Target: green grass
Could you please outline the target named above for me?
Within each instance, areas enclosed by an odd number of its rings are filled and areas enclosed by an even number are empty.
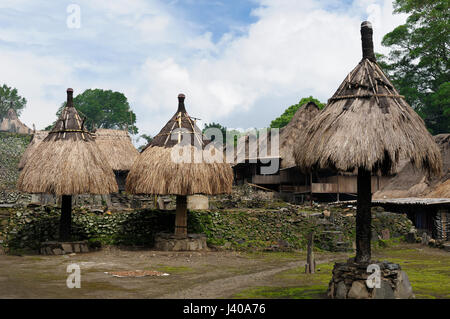
[[[401,268],[406,272],[413,288],[416,299],[450,299],[450,254],[438,249],[433,249],[418,245],[404,245],[393,242],[393,247],[383,249],[379,248],[373,249],[373,259],[382,261],[385,260],[400,264]],[[326,298],[326,293],[329,281],[331,280],[334,262],[316,265],[316,268],[321,270],[312,275],[304,273],[304,267],[300,267],[279,273],[273,277],[273,282],[278,284],[275,286],[261,286],[244,290],[234,295],[233,298],[250,298],[297,299]],[[276,257],[276,255],[268,256],[262,256],[268,258]],[[288,258],[292,256],[286,255]]]

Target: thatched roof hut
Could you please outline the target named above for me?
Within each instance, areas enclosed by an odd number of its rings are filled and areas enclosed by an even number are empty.
[[[297,164],[304,170],[327,168],[343,171],[351,171],[358,169],[357,187],[358,191],[358,204],[356,222],[356,262],[369,262],[371,257],[370,246],[371,229],[371,174],[375,172],[385,174],[396,173],[400,158],[409,159],[412,164],[431,173],[441,172],[442,162],[439,149],[418,114],[409,106],[404,97],[399,94],[376,61],[372,41],[372,25],[366,21],[361,26],[363,57],[359,64],[349,73],[325,107],[300,134],[297,144],[294,148],[294,157]]]
[[[135,194],[153,194],[164,195],[168,194],[177,195],[177,209],[175,227],[175,235],[183,237],[187,236],[187,195],[200,194],[212,195],[231,192],[233,174],[230,165],[223,160],[219,162],[207,162],[201,156],[203,151],[207,151],[214,155],[219,153],[214,144],[204,139],[202,132],[188,114],[185,108],[184,102],[185,96],[181,93],[178,97],[178,110],[138,157],[128,175],[126,182],[126,191]],[[186,156],[180,159],[180,153]]]
[[[352,171],[356,168],[361,167],[374,172],[380,171],[384,174],[397,173],[397,164],[401,158],[407,158],[418,168],[422,168],[431,173],[439,173],[442,166],[440,152],[430,133],[426,129],[424,122],[416,112],[409,106],[404,97],[400,95],[375,60],[372,47],[371,57],[364,57],[360,62],[345,78],[326,106],[310,123],[300,135],[293,153],[297,163],[302,169],[321,168],[330,168],[342,171]]]
[[[29,128],[19,120],[15,111],[13,108],[10,108],[7,113],[6,117],[4,117],[0,124],[0,131],[1,131],[24,134],[32,134],[33,130]]]
[[[184,95],[180,95],[178,110],[147,146],[135,162],[127,178],[126,187],[127,191],[136,194],[151,194],[164,195],[168,194],[179,195],[185,195],[200,194],[211,195],[231,192],[233,176],[230,165],[224,162],[218,163],[207,163],[203,161],[195,164],[194,152],[205,149],[210,142],[205,140],[201,131],[187,113],[184,104]],[[179,135],[185,143],[185,138],[190,139],[183,147],[184,154],[189,154],[189,162],[179,163],[174,162],[171,157],[172,148],[179,143]],[[183,131],[182,135],[177,133]]]
[[[29,193],[45,193],[57,195],[62,195],[62,201],[60,225],[60,240],[70,240],[71,226],[71,215],[72,195],[79,194],[106,194],[118,191],[118,187],[111,167],[95,142],[91,133],[84,129],[84,122],[73,105],[73,90],[69,88],[67,92],[67,103],[54,127],[42,141],[38,144],[25,164],[18,179],[17,188],[22,191]]]
[[[38,146],[47,136],[49,132],[47,131],[35,131],[37,132],[33,133],[32,138],[25,151],[22,155],[21,159],[18,165],[19,170],[23,169],[23,168],[28,160],[31,156],[34,151]]]
[[[132,143],[128,132],[123,130],[105,129],[97,129],[94,135],[96,144],[103,154],[114,171],[129,171],[133,164],[139,153]]]
[[[33,193],[46,193],[58,195],[91,194],[106,194],[117,191],[117,186],[112,169],[107,160],[96,144],[91,133],[85,130],[83,121],[72,103],[68,104],[62,112],[53,129],[49,132],[47,137],[38,145],[27,161],[19,177],[17,187],[24,192]],[[68,100],[74,90],[68,89]]]
[[[281,159],[281,168],[288,168],[296,166],[293,154],[294,145],[297,143],[300,133],[311,121],[320,111],[319,107],[313,102],[309,102],[302,105],[296,112],[288,124],[280,130],[280,149],[279,151]]]

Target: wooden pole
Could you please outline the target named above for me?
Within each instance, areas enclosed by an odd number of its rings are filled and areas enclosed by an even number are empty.
[[[312,231],[309,235],[308,239],[307,254],[307,263],[305,266],[305,273],[314,274],[315,272],[315,267],[316,265],[313,250],[314,237],[314,233]]]
[[[72,196],[70,195],[62,195],[61,213],[60,222],[59,240],[62,241],[69,241],[71,238],[71,218],[72,200]]]
[[[312,172],[310,172],[310,206],[313,206],[313,199],[312,184]]]
[[[177,195],[176,198],[176,210],[175,231],[175,235],[181,237],[187,237],[187,196]]]
[[[363,168],[358,168],[357,185],[357,203],[356,226],[356,255],[355,262],[362,263],[370,262],[371,256],[371,173]]]

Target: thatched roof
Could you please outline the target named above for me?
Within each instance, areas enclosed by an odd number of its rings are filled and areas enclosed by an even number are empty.
[[[133,164],[139,153],[132,143],[128,132],[123,130],[105,129],[97,129],[95,132],[95,141],[99,148],[105,156],[113,170],[118,171],[129,171]]]
[[[320,111],[318,106],[313,102],[309,102],[302,105],[296,112],[288,124],[280,130],[280,148],[279,152],[282,159],[281,164],[281,168],[287,168],[291,167],[296,166],[293,154],[294,145],[297,143],[300,133],[311,121]]]
[[[294,157],[297,164],[304,170],[323,168],[329,168],[344,171],[351,171],[359,167],[375,172],[380,171],[384,174],[395,173],[400,159],[405,158],[410,160],[412,164],[431,173],[440,173],[442,164],[439,149],[418,114],[409,106],[404,97],[399,94],[375,60],[371,35],[372,31],[370,23],[364,22],[361,29],[364,40],[370,32],[370,44],[363,43],[363,59],[346,77],[333,96],[329,100],[326,107],[315,117],[300,135],[297,144],[294,149]]]
[[[91,194],[105,194],[119,191],[113,171],[103,154],[99,149],[92,136],[84,127],[84,123],[73,106],[73,89],[67,89],[68,98],[67,105],[63,110],[53,129],[43,141],[39,144],[26,162],[17,182],[17,186],[19,190],[30,193],[48,193],[58,195]]]
[[[19,170],[23,169],[23,168],[30,157],[39,144],[47,137],[49,132],[47,131],[36,131],[32,136],[32,138],[21,158],[21,159],[18,165]]]
[[[14,109],[10,108],[7,113],[6,118],[5,116],[0,124],[0,131],[4,131],[8,132],[24,134],[32,134],[33,130],[29,128],[19,120],[16,113]]]
[[[233,174],[230,165],[223,161],[219,163],[195,162],[194,153],[210,148],[213,155],[217,150],[212,143],[204,140],[201,130],[195,124],[186,111],[184,104],[184,95],[180,94],[178,110],[158,134],[153,139],[142,153],[138,157],[128,175],[126,183],[126,190],[135,194],[156,194],[163,195],[168,194],[179,195],[206,194],[210,195],[215,194],[230,193],[233,180]],[[175,144],[179,146],[178,141],[179,134],[174,130],[182,129],[184,133],[180,141],[187,137],[189,141],[182,146],[183,154],[188,154],[189,162],[180,163],[173,160],[172,155]]]

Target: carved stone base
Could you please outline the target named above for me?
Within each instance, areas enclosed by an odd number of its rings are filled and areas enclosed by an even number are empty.
[[[189,234],[184,238],[175,236],[177,235],[166,233],[158,233],[155,237],[155,244],[154,248],[157,250],[166,251],[191,251],[208,250],[205,234]]]
[[[375,261],[370,264],[378,265],[380,277],[379,287],[369,288],[369,284],[366,282],[369,277],[373,278],[377,275],[372,270],[368,272],[369,263],[357,264],[350,258],[346,263],[335,263],[333,270],[333,275],[328,288],[328,297],[335,299],[410,299],[414,297],[411,285],[406,274],[398,264],[392,263],[385,261],[381,262]]]

